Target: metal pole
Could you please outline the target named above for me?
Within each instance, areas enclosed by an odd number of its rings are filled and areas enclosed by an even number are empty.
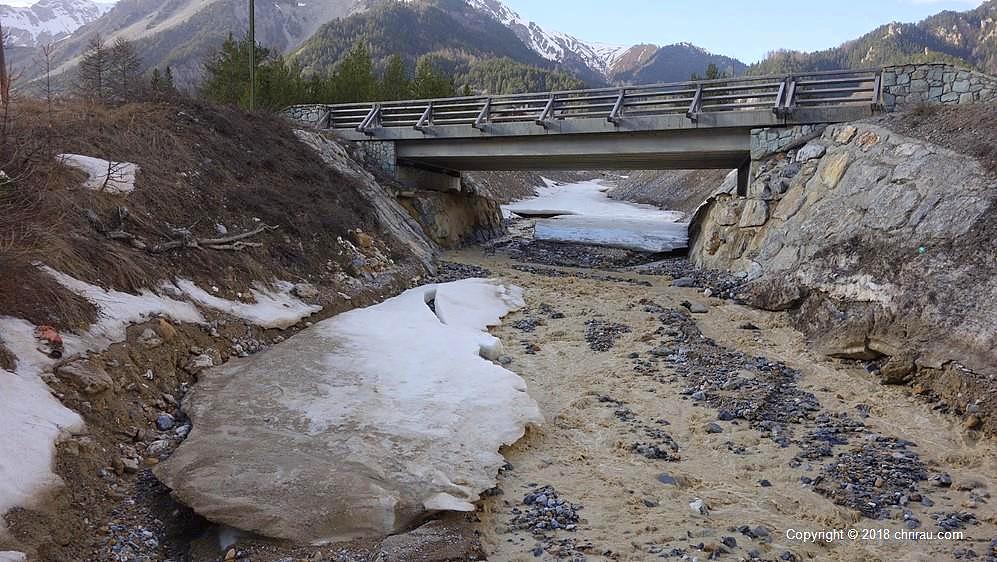
[[[255,36],[255,0],[249,0],[249,25],[250,47],[250,100],[249,105],[250,111],[254,111],[255,107],[256,85],[255,81],[256,67],[256,54],[255,49],[256,45]]]

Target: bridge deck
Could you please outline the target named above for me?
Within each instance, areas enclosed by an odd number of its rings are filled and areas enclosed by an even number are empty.
[[[327,105],[318,125],[350,140],[427,140],[443,138],[471,138],[655,131],[707,128],[751,128],[852,120],[870,115],[880,103],[880,70],[876,69],[684,82],[666,84],[496,96],[486,96]]]
[[[631,169],[721,168],[744,167],[750,151],[750,130],[755,128],[850,121],[868,117],[880,106],[881,71],[877,69],[743,78],[527,94],[344,104],[320,106],[318,128],[329,129],[348,141],[392,141],[396,163],[444,171],[548,169]]]

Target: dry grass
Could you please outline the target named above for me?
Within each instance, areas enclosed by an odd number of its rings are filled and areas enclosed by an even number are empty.
[[[74,328],[92,321],[93,308],[53,284],[31,264],[39,261],[87,282],[132,292],[157,285],[161,280],[182,277],[223,288],[225,293],[247,290],[252,282],[276,279],[320,281],[320,277],[353,267],[338,255],[337,237],[352,238],[354,228],[376,235],[380,230],[367,203],[359,196],[353,182],[326,167],[297,140],[286,123],[276,118],[209,106],[188,100],[170,104],[129,104],[115,109],[78,102],[61,104],[50,117],[43,103],[27,101],[16,105],[15,137],[33,143],[33,151],[21,151],[20,159],[4,168],[15,180],[0,187],[0,314],[13,314],[35,322]],[[216,237],[216,224],[223,224],[231,234],[252,230],[261,224],[278,225],[280,230],[255,237],[264,247],[235,252],[186,249],[154,255],[106,237],[106,230],[124,230],[150,244],[167,242],[173,228],[189,228],[195,237]],[[57,153],[74,153],[140,165],[136,191],[126,196],[93,192],[81,186],[82,175],[55,163]],[[391,248],[396,259],[405,259],[399,248]]]
[[[948,106],[920,104],[908,110],[884,115],[876,120],[893,130],[905,135],[927,141],[975,158],[992,174],[997,175],[997,103]]]

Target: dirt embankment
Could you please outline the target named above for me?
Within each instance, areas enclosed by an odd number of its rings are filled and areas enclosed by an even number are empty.
[[[665,209],[681,211],[691,216],[699,206],[703,202],[716,191],[730,171],[726,170],[652,170],[648,171],[634,171],[614,181],[616,185],[609,193],[610,198],[639,203],[656,205]]]
[[[54,327],[64,335],[85,332],[99,316],[96,305],[66,289],[38,267],[42,264],[91,284],[131,294],[180,278],[189,280],[215,297],[238,304],[253,305],[252,286],[277,280],[300,284],[297,297],[323,307],[309,322],[384,299],[427,276],[426,262],[414,257],[413,244],[431,254],[436,250],[421,232],[409,239],[384,224],[385,209],[408,216],[366,172],[346,157],[342,170],[326,163],[282,121],[269,117],[187,102],[175,104],[137,104],[114,108],[81,105],[57,106],[51,114],[42,106],[16,105],[13,124],[2,144],[0,203],[0,315]],[[158,317],[128,328],[127,340],[83,358],[68,357],[46,377],[55,396],[84,420],[86,431],[59,442],[53,469],[65,484],[25,509],[17,508],[3,515],[8,533],[0,532],[0,550],[24,551],[32,561],[180,559],[206,523],[170,499],[169,491],[152,477],[149,469],[170,453],[191,428],[178,404],[207,362],[216,365],[234,356],[257,353],[287,338],[307,322],[284,331],[257,327],[253,322],[204,309],[205,325],[186,325]],[[58,163],[56,156],[65,152],[139,165],[134,192],[121,194],[83,188],[84,174]],[[19,363],[2,342],[13,334],[0,333],[0,376],[11,377]],[[254,232],[251,236],[209,248],[195,241],[224,239]]]

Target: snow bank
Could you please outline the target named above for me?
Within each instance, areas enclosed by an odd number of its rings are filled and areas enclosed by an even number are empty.
[[[112,162],[97,158],[74,154],[59,154],[58,159],[64,165],[78,169],[87,174],[88,178],[84,184],[89,189],[117,194],[126,194],[132,192],[135,188],[135,178],[140,168],[135,164],[127,162]]]
[[[307,317],[322,310],[322,306],[304,303],[292,295],[293,283],[277,281],[275,292],[258,286],[250,291],[256,303],[241,303],[220,298],[208,293],[189,280],[180,279],[175,282],[176,287],[201,306],[213,309],[242,319],[265,329],[286,329],[297,324]]]
[[[65,431],[81,432],[84,424],[77,414],[66,408],[51,395],[42,375],[55,361],[39,350],[35,336],[36,326],[24,320],[0,316],[0,340],[16,358],[16,372],[0,371],[0,426],[5,430],[0,436],[0,515],[16,506],[31,507],[42,492],[62,482],[52,471],[56,442]],[[70,291],[92,302],[98,310],[98,321],[82,334],[63,334],[65,356],[104,349],[125,339],[127,325],[159,315],[168,317],[178,322],[202,323],[205,319],[194,306],[144,291],[139,296],[113,291],[108,291],[47,267],[41,269]]]
[[[572,216],[563,216],[551,219],[538,221],[535,226],[534,237],[538,240],[579,243],[593,245],[615,247],[638,251],[660,253],[688,247],[688,224],[681,223],[642,219],[606,217]]]
[[[316,324],[266,352],[204,372],[183,405],[193,420],[193,432],[171,457],[155,469],[157,476],[175,490],[181,500],[212,521],[278,538],[316,543],[399,532],[433,510],[472,511],[481,492],[494,486],[497,472],[505,461],[497,450],[520,439],[526,424],[543,422],[538,406],[526,393],[526,384],[519,376],[483,358],[498,342],[484,330],[523,304],[521,290],[477,278],[448,284],[420,286],[375,306],[347,312]],[[434,300],[435,314],[427,304]]]
[[[637,204],[610,199],[606,193],[607,187],[599,181],[588,181],[569,184],[558,184],[545,179],[547,186],[539,189],[538,196],[504,206],[503,213],[534,217],[554,217],[537,221],[534,236],[539,240],[588,244],[615,247],[648,252],[664,252],[688,247],[688,224],[679,223],[685,216],[683,212],[661,210],[653,206]]]
[[[67,351],[71,353],[87,350],[105,350],[109,345],[126,339],[126,328],[131,324],[145,321],[155,316],[165,316],[182,323],[204,323],[205,319],[195,306],[189,303],[179,301],[144,290],[138,295],[109,290],[83,282],[46,266],[41,268],[50,275],[65,288],[85,298],[98,308],[98,320],[82,337],[64,336]]]
[[[62,480],[52,472],[55,456],[55,443],[65,431],[76,432],[83,430],[83,422],[77,414],[66,408],[51,395],[47,386],[41,378],[42,371],[54,361],[36,349],[35,326],[26,321],[8,317],[0,317],[0,338],[5,346],[17,358],[16,373],[0,369],[0,427],[4,428],[0,436],[0,535],[5,534],[6,528],[2,515],[14,507],[37,507],[39,495],[52,487],[61,485]],[[19,560],[11,552],[8,560]],[[0,561],[5,560],[0,554]]]
[[[13,551],[0,551],[0,562],[26,562],[26,555],[22,553]]]

